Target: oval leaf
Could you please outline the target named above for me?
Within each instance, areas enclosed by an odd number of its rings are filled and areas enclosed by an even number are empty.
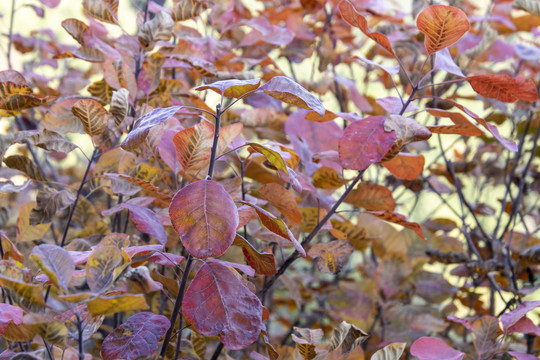
[[[521,100],[532,102],[536,101],[538,97],[536,86],[532,80],[521,77],[512,78],[505,74],[497,74],[495,75],[479,75],[466,78],[476,92],[480,95],[509,103]]]
[[[348,126],[339,142],[339,156],[343,167],[356,170],[363,170],[372,164],[381,161],[387,152],[391,149],[396,137],[395,131],[387,132],[384,125],[386,117],[380,116],[371,116],[355,122]]]
[[[219,81],[206,85],[199,86],[194,88],[193,90],[200,91],[209,89],[214,91],[219,94],[226,97],[231,97],[238,98],[244,95],[249,92],[256,90],[260,85],[261,80],[257,78],[258,79],[244,80],[237,80],[235,79]]]
[[[92,136],[101,134],[106,129],[108,120],[107,111],[104,107],[95,100],[87,99],[83,99],[74,104],[71,110],[73,114],[81,120],[84,130],[87,134]]]
[[[246,239],[237,234],[233,243],[233,245],[241,247],[245,257],[248,263],[258,274],[265,275],[272,275],[277,273],[276,262],[274,255],[270,253],[261,253],[256,250]]]
[[[75,265],[69,253],[59,246],[46,244],[42,244],[34,248],[30,256],[30,257],[48,277],[51,282],[58,287],[62,288],[66,291],[69,282],[75,269]]]
[[[302,215],[299,210],[296,201],[294,194],[279,184],[275,183],[269,183],[261,186],[258,191],[262,198],[269,202],[273,206],[281,212],[286,218],[294,223],[299,224],[302,219]]]
[[[266,94],[284,102],[297,106],[301,108],[316,111],[320,116],[324,116],[326,111],[321,101],[300,85],[289,78],[284,76],[275,76],[267,83],[260,87]]]
[[[422,11],[417,18],[417,27],[425,36],[424,44],[429,55],[448,47],[454,44],[470,29],[470,25],[466,15],[462,10],[451,6],[441,5],[431,5]]]
[[[395,204],[391,190],[383,186],[369,182],[361,182],[356,188],[349,193],[345,199],[345,202],[368,210],[381,211],[393,211],[395,208]]]
[[[449,346],[442,340],[438,338],[432,337],[422,337],[414,342],[411,347],[410,351],[412,355],[417,357],[421,360],[462,360],[465,354],[454,349]]]
[[[392,343],[379,350],[372,355],[371,360],[399,360],[406,346],[406,343]]]
[[[150,312],[141,312],[132,316],[123,324],[107,335],[103,342],[101,350],[101,354],[104,360],[123,359],[132,359],[140,357],[153,355],[157,351],[160,338],[165,335],[166,331],[170,326],[170,322],[165,316],[154,314]]]
[[[158,216],[154,212],[149,209],[145,207],[132,204],[128,203],[122,203],[121,207],[130,210],[130,216],[136,227],[142,232],[150,235],[154,237],[162,244],[166,244],[167,240],[167,234]]]
[[[93,292],[102,292],[108,289],[113,283],[115,275],[115,270],[122,265],[123,261],[122,252],[115,246],[109,245],[107,246],[99,247],[92,252],[89,257],[86,264],[86,276],[88,285]]]
[[[394,157],[387,161],[382,162],[382,165],[394,176],[399,179],[410,180],[414,180],[422,174],[425,163],[425,159],[423,155],[417,154],[399,153]]]
[[[243,285],[241,281],[226,267],[217,262],[203,264],[192,281],[186,292],[182,307],[184,315],[197,331],[206,336],[219,336],[226,348],[233,350],[243,349],[254,342],[263,328],[262,317],[262,305],[256,295]]]
[[[169,210],[171,221],[183,244],[191,255],[198,258],[215,257],[222,255],[229,247],[234,240],[239,219],[237,209],[231,197],[220,183],[210,180],[202,180],[191,184],[178,191],[172,200]]]

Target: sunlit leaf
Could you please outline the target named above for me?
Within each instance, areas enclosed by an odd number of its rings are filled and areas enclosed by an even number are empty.
[[[237,277],[226,267],[216,262],[210,262],[202,265],[189,286],[186,292],[182,306],[183,314],[198,332],[206,336],[219,336],[226,348],[233,350],[243,349],[254,342],[263,328],[262,319],[262,306],[257,296],[247,289]]]
[[[176,193],[171,203],[169,210],[171,221],[183,244],[189,253],[197,258],[216,257],[222,254],[227,250],[234,240],[239,219],[237,209],[232,199],[221,184],[210,180],[201,180],[186,186]]]
[[[391,190],[381,185],[369,182],[362,182],[357,185],[357,187],[349,193],[345,199],[346,202],[355,206],[364,208],[368,210],[381,211],[393,211],[395,208],[395,204]]]
[[[165,333],[170,326],[170,322],[165,316],[146,312],[142,312],[131,316],[127,321],[107,335],[103,342],[101,349],[101,354],[104,360],[125,359],[133,359],[145,356],[153,355],[158,349],[159,340]]]
[[[267,83],[260,87],[260,90],[264,91],[266,94],[284,102],[297,106],[301,108],[316,111],[321,116],[325,115],[326,110],[320,100],[313,95],[304,88],[289,78],[284,76],[275,76]]]
[[[30,256],[30,257],[48,277],[53,284],[67,291],[67,287],[75,269],[75,265],[71,257],[68,252],[59,246],[46,244],[41,244],[41,245],[34,247]]]
[[[209,89],[214,91],[219,94],[225,97],[231,97],[238,98],[244,95],[249,92],[256,90],[260,85],[261,80],[257,78],[258,79],[244,80],[237,80],[235,79],[219,81],[210,84],[198,86],[192,90],[201,91]]]
[[[265,156],[266,159],[274,166],[278,169],[288,173],[288,168],[280,153],[260,144],[256,143],[248,143],[253,150]]]
[[[273,206],[279,210],[286,218],[295,223],[300,223],[302,219],[302,215],[299,210],[296,201],[295,196],[281,185],[276,183],[269,183],[261,186],[258,191],[262,198],[269,202]]]
[[[102,105],[95,101],[90,99],[84,99],[78,101],[72,108],[73,114],[81,120],[84,130],[87,134],[92,136],[101,134],[107,128],[108,112]]]
[[[129,108],[129,92],[126,88],[122,88],[112,92],[112,95],[110,103],[110,112],[114,117],[115,123],[117,127],[121,124],[128,114]]]
[[[355,122],[348,126],[339,142],[339,155],[341,163],[345,168],[357,170],[364,170],[372,164],[381,161],[389,150],[391,149],[397,137],[395,131],[386,131],[384,126],[386,118],[382,116],[371,116]]]
[[[424,43],[429,55],[448,47],[454,44],[470,29],[470,25],[466,15],[463,11],[455,7],[443,5],[430,5],[418,15],[417,22],[417,27],[425,36]]]
[[[30,202],[22,205],[19,209],[19,214],[17,219],[16,238],[16,243],[23,242],[27,242],[35,240],[42,238],[49,229],[51,224],[49,223],[46,224],[30,225],[30,214],[36,203]]]
[[[173,7],[172,16],[175,21],[181,21],[190,19],[199,15],[202,11],[208,7],[208,5],[205,1],[199,0],[173,0]]]
[[[177,158],[185,171],[189,170],[193,171],[202,169],[206,167],[210,158],[214,134],[214,125],[206,121],[202,121],[193,127],[179,131],[173,138],[173,142],[175,146]]]
[[[496,74],[492,75],[480,75],[468,77],[466,79],[477,93],[483,96],[496,99],[505,102],[510,103],[519,100],[533,102],[538,99],[538,94],[535,83],[530,79],[520,77],[512,78],[505,74]]]
[[[125,294],[127,295],[100,296],[87,302],[87,306],[89,313],[93,316],[97,316],[102,315],[107,316],[119,312],[124,312],[149,309],[143,294],[131,295],[133,294]]]
[[[322,166],[315,171],[312,176],[313,180],[313,185],[318,188],[330,190],[334,190],[339,188],[344,185],[344,181],[342,177],[338,173],[335,169],[326,166]]]

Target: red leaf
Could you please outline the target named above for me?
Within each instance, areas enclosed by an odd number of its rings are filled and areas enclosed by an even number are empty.
[[[451,126],[440,125],[436,126],[426,126],[432,133],[451,134],[458,134],[464,136],[479,136],[483,134],[482,130],[478,128],[472,123],[463,115],[459,113],[455,112],[449,112],[444,110],[438,109],[427,109],[428,113],[435,117],[445,117],[450,119],[455,125]]]
[[[537,360],[538,358],[537,356],[529,354],[524,353],[516,352],[509,351],[508,354],[514,357],[515,359],[520,360]]]
[[[509,103],[521,100],[533,102],[538,99],[538,93],[535,85],[532,80],[521,77],[512,78],[505,74],[497,74],[493,75],[482,75],[467,77],[466,79],[477,93],[483,96]]]
[[[130,216],[136,227],[142,232],[150,235],[156,238],[163,245],[167,243],[167,234],[158,216],[154,212],[147,208],[128,203],[122,203],[121,207],[130,210]]]
[[[265,275],[272,275],[277,273],[276,262],[274,255],[270,253],[260,253],[244,238],[237,234],[233,243],[233,245],[240,246],[248,263],[258,274]]]
[[[514,310],[510,312],[506,313],[501,316],[501,320],[504,331],[508,331],[509,328],[515,324],[529,312],[534,309],[540,306],[540,301],[525,301]]]
[[[383,220],[403,226],[413,230],[419,237],[426,241],[421,228],[419,224],[415,222],[410,222],[405,216],[388,211],[368,211],[368,213],[378,217]]]
[[[169,210],[171,221],[183,244],[192,256],[199,258],[205,258],[211,256],[216,257],[221,255],[227,250],[234,240],[239,219],[237,209],[231,197],[220,183],[210,180],[202,180],[191,184],[178,191],[172,200]]]
[[[367,20],[355,10],[354,6],[347,0],[343,0],[339,5],[340,12],[345,21],[349,23],[349,24],[358,28],[367,36],[371,39],[376,42],[388,51],[394,56],[395,56],[389,40],[386,36],[380,33],[376,32],[371,32],[367,24]]]
[[[254,342],[263,328],[262,317],[262,305],[257,296],[247,289],[235,275],[226,267],[216,262],[203,264],[187,289],[182,306],[184,316],[194,327],[196,331],[206,336],[219,336],[226,348],[233,350],[243,349]]]
[[[483,126],[508,150],[513,152],[517,152],[517,145],[513,142],[507,140],[502,137],[495,126],[486,122],[485,120],[474,113],[467,108],[456,102],[452,100],[448,99],[442,99],[447,102],[448,102],[463,111],[468,115],[474,119]]]
[[[158,108],[151,111],[139,118],[135,124],[132,131],[128,135],[122,143],[121,147],[126,150],[132,150],[138,147],[146,138],[151,128],[166,121],[174,115],[183,106],[172,106],[165,108]]]
[[[385,117],[381,116],[371,116],[353,123],[346,128],[342,137],[339,142],[339,156],[343,167],[356,170],[364,170],[370,165],[378,162],[382,160],[387,152],[391,149],[396,137],[395,131],[388,132],[384,129]]]
[[[246,202],[242,201],[241,203],[250,207],[254,208],[263,226],[273,233],[288,240],[292,242],[296,250],[304,257],[306,256],[305,251],[302,246],[294,236],[283,221],[277,218],[270,213],[263,209],[253,204]]]
[[[3,303],[0,303],[0,337],[4,333],[10,323],[12,322],[16,325],[22,324],[22,319],[24,314],[22,309],[16,306],[11,305]]]
[[[417,154],[402,153],[398,153],[396,156],[388,161],[382,162],[382,165],[393,175],[397,178],[402,179],[409,180],[413,180],[421,175],[425,164],[425,159],[423,155]]]
[[[417,27],[425,36],[424,44],[429,55],[448,47],[454,44],[470,29],[470,25],[466,15],[462,10],[451,6],[441,5],[430,5],[418,15],[417,22]]]
[[[410,350],[412,355],[417,357],[421,360],[462,360],[465,354],[450,347],[442,340],[438,338],[432,337],[422,337],[413,343]]]
[[[104,360],[125,359],[134,359],[140,357],[153,355],[158,349],[159,340],[165,333],[170,326],[169,320],[164,315],[157,315],[150,312],[141,312],[130,317],[127,321],[112,332],[104,339],[101,350],[101,354]]]
[[[514,333],[516,332],[526,334],[533,334],[537,336],[540,336],[540,327],[534,324],[530,319],[526,317],[523,317],[507,329],[507,333]]]
[[[255,90],[259,87],[261,80],[257,78],[258,79],[244,80],[239,80],[235,79],[219,81],[207,85],[203,85],[193,88],[193,90],[200,91],[208,89],[212,90],[221,95],[225,97],[231,97],[238,98],[242,96],[251,91]]]
[[[260,87],[260,90],[264,91],[266,94],[284,102],[297,106],[304,109],[316,111],[321,117],[325,115],[326,110],[321,101],[300,85],[287,77],[283,76],[275,76],[267,83]]]

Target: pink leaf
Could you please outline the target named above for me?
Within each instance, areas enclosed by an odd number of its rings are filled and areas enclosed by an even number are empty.
[[[142,232],[150,235],[155,237],[160,243],[164,245],[167,241],[167,235],[163,226],[157,215],[154,212],[147,208],[128,203],[122,203],[121,207],[129,210],[131,218],[137,228]]]
[[[534,355],[524,353],[516,352],[508,352],[508,354],[512,356],[518,360],[538,360],[538,357]]]
[[[509,328],[515,324],[529,312],[534,309],[540,306],[540,301],[525,301],[514,310],[510,312],[506,313],[501,316],[501,320],[504,331],[508,331]]]
[[[182,108],[182,106],[172,106],[165,108],[158,108],[151,111],[139,118],[135,124],[132,131],[128,135],[122,143],[121,147],[126,150],[132,150],[141,145],[148,135],[151,128],[164,122],[173,116],[176,112]]]
[[[432,337],[422,337],[414,342],[411,347],[410,351],[412,355],[417,357],[421,360],[462,360],[465,354],[450,347],[442,340],[438,338]]]
[[[448,49],[449,48],[445,48],[436,53],[435,59],[434,70],[442,70],[447,72],[461,77],[465,77],[460,68],[456,64],[452,58]]]
[[[4,333],[10,323],[12,322],[16,325],[22,324],[23,310],[19,307],[3,303],[0,303],[0,337]]]
[[[534,324],[530,319],[526,317],[523,317],[507,329],[507,333],[514,333],[516,332],[526,334],[533,334],[537,336],[540,336],[540,327]]]
[[[324,116],[326,110],[321,101],[304,88],[294,81],[287,77],[283,76],[275,76],[268,82],[259,88],[264,92],[264,93],[282,101],[299,107],[305,109],[316,111],[320,116]]]
[[[339,142],[339,153],[341,163],[345,168],[357,170],[364,170],[371,164],[379,162],[391,148],[396,139],[396,135],[395,131],[387,132],[384,128],[385,117],[381,116],[371,116],[355,122],[346,128],[342,137]]]
[[[262,305],[258,297],[242,284],[240,280],[226,267],[216,262],[203,264],[187,289],[182,306],[183,314],[198,332],[206,336],[219,336],[226,348],[233,350],[243,349],[254,342],[263,328],[262,317]]]

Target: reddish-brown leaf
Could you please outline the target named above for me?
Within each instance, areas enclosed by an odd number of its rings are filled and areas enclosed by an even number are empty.
[[[73,18],[69,18],[62,21],[61,25],[79,44],[83,45],[83,35],[89,28],[85,23],[79,20]]]
[[[302,219],[302,215],[299,210],[296,201],[294,194],[279,184],[275,183],[269,183],[261,186],[258,191],[262,198],[269,202],[273,206],[279,210],[286,218],[295,223],[300,223]]]
[[[346,202],[355,206],[374,211],[393,211],[395,208],[395,204],[391,190],[390,190],[384,186],[369,182],[361,182],[356,188],[349,193],[345,199]]]
[[[83,0],[83,9],[91,16],[101,21],[113,24],[117,24],[118,10],[118,6],[119,0]]]
[[[389,39],[384,35],[378,32],[372,32],[368,27],[367,20],[363,16],[358,13],[354,7],[348,0],[340,1],[339,8],[342,16],[349,24],[358,28],[367,36],[371,39],[377,43],[389,52],[394,56],[396,56],[391,46]]]
[[[382,165],[388,170],[397,178],[407,180],[413,180],[421,175],[425,164],[425,159],[423,155],[417,154],[402,153],[398,153],[397,155],[388,161],[382,162]]]
[[[258,79],[244,80],[239,80],[235,79],[218,81],[213,83],[196,87],[192,90],[200,91],[209,89],[214,91],[219,94],[225,97],[231,97],[238,98],[244,95],[249,92],[256,90],[260,85],[261,80],[257,78]]]
[[[237,226],[239,222],[238,211],[231,197],[220,183],[210,180],[201,180],[186,186],[176,193],[171,203],[169,210],[171,221],[183,244],[189,253],[197,258],[216,257],[222,255],[234,241]]]
[[[284,102],[297,106],[301,108],[317,112],[320,116],[324,116],[326,111],[321,101],[304,88],[294,81],[287,77],[283,76],[275,76],[267,83],[260,87],[260,90],[264,91],[266,94]]]
[[[536,86],[532,80],[521,77],[512,78],[505,74],[495,74],[493,75],[482,75],[467,77],[466,79],[477,93],[483,96],[509,103],[521,100],[532,102],[536,101],[538,98],[538,94]]]
[[[292,242],[296,250],[304,257],[306,256],[305,251],[302,246],[294,236],[287,226],[282,220],[277,218],[273,215],[267,211],[253,204],[243,201],[241,201],[242,204],[247,205],[254,208],[262,224],[270,231],[275,234]]]
[[[483,134],[482,130],[477,127],[472,123],[463,115],[459,113],[455,112],[450,112],[445,110],[439,109],[427,109],[428,113],[435,117],[443,117],[448,118],[456,125],[448,126],[444,125],[428,126],[427,127],[432,133],[449,134],[458,134],[464,136],[479,136]]]
[[[121,207],[130,210],[130,216],[136,227],[142,232],[150,235],[156,238],[163,245],[167,243],[167,234],[158,216],[151,210],[145,207],[132,204],[127,202],[121,204]]]
[[[81,120],[85,132],[90,136],[98,135],[104,132],[107,126],[108,116],[107,110],[100,104],[97,101],[89,99],[78,100],[72,108],[72,113]]]
[[[417,357],[421,360],[430,360],[434,359],[443,360],[460,360],[464,358],[465,354],[454,349],[449,346],[442,340],[438,338],[432,337],[421,337],[412,344],[410,351],[412,355]]]
[[[430,55],[438,51],[448,47],[454,44],[470,29],[470,25],[466,15],[462,10],[451,6],[441,5],[431,5],[425,9],[418,15],[417,22],[417,27],[425,36],[424,43],[427,51]]]
[[[383,220],[396,224],[406,227],[412,230],[421,238],[426,241],[421,228],[419,224],[415,222],[410,222],[405,216],[389,211],[369,211],[369,213]]]
[[[256,250],[246,239],[237,234],[233,243],[233,245],[241,247],[245,257],[248,263],[258,274],[265,275],[272,275],[277,273],[276,262],[274,255],[270,253],[261,253]]]
[[[197,0],[173,0],[173,7],[172,16],[175,21],[181,21],[190,19],[199,15],[202,11],[208,7],[208,5],[205,1]]]
[[[382,116],[371,116],[355,122],[348,126],[339,142],[339,156],[343,167],[356,170],[365,170],[369,165],[381,161],[389,150],[391,149],[396,137],[395,131],[386,131],[384,126],[386,118]]]
[[[186,292],[182,306],[183,314],[198,332],[206,336],[219,336],[226,348],[233,350],[243,349],[254,342],[263,328],[262,317],[262,305],[257,296],[244,286],[240,280],[226,267],[217,262],[210,262],[202,265],[192,281]]]

